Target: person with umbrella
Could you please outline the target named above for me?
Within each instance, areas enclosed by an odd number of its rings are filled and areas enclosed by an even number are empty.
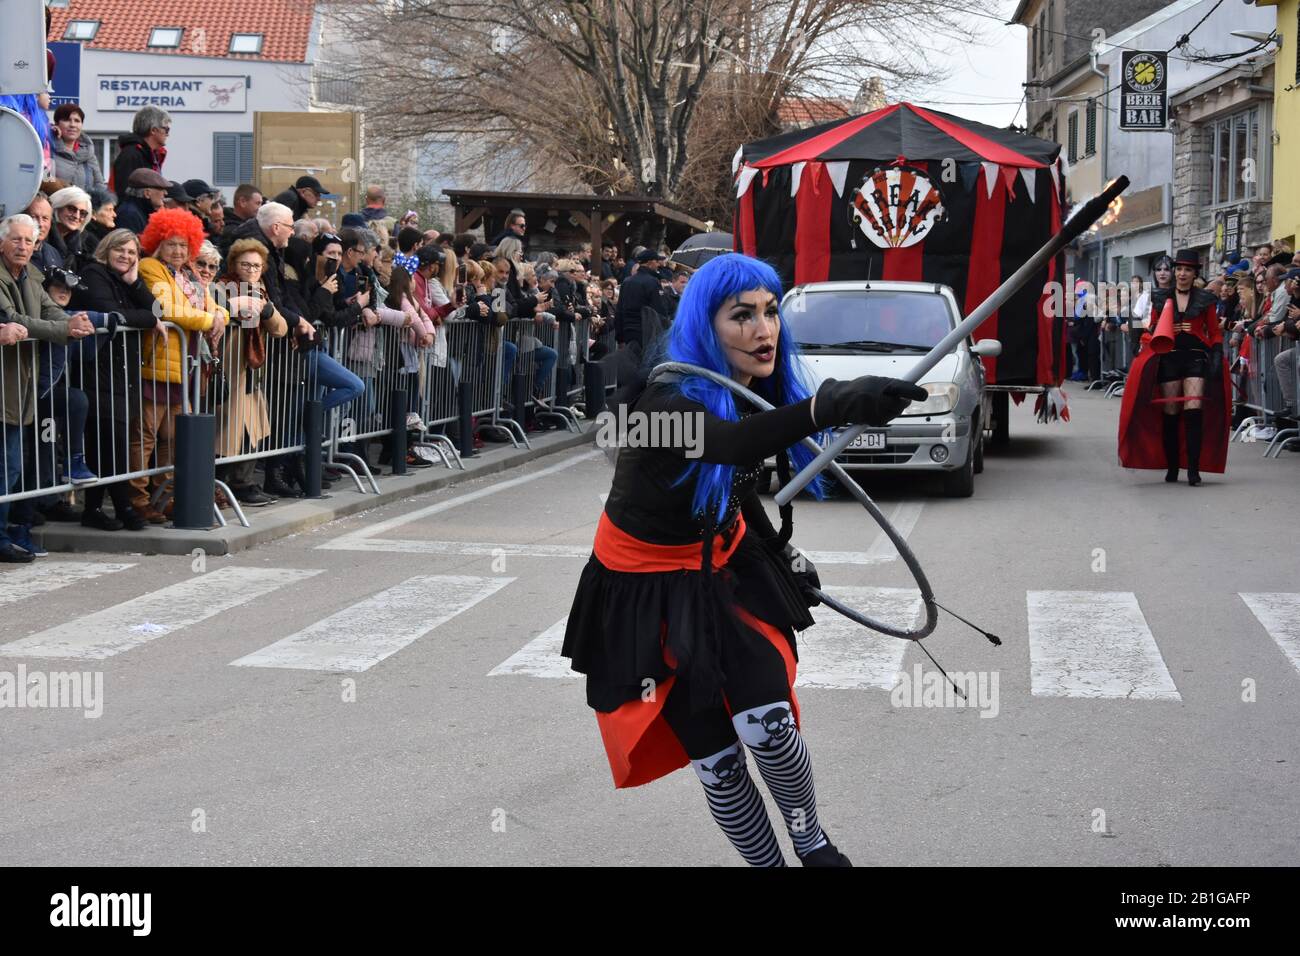
[[[733,252],[734,242],[732,234],[723,232],[709,232],[692,235],[670,256],[673,263],[693,269],[697,269],[705,263],[716,256]]]

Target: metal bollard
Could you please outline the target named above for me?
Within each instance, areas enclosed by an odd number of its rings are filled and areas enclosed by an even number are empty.
[[[604,369],[601,364],[594,362],[588,362],[583,369],[585,388],[585,403],[584,416],[588,421],[592,420],[605,409],[605,400]]]
[[[174,528],[209,530],[213,525],[213,505],[215,489],[215,460],[213,452],[216,436],[216,421],[214,415],[180,414],[175,419],[175,489],[173,519]]]
[[[394,475],[402,476],[407,474],[407,435],[406,422],[408,410],[408,397],[405,389],[393,389],[389,394],[390,422],[391,462]]]
[[[322,460],[321,451],[323,440],[323,403],[316,400],[306,400],[303,407],[304,423],[304,467],[305,493],[307,498],[322,498]]]
[[[569,391],[572,387],[574,373],[572,367],[567,365],[556,369],[556,388],[554,404],[558,406],[568,407],[572,404],[569,395]]]
[[[462,458],[475,456],[473,437],[473,395],[471,383],[462,379],[458,385],[457,393],[458,429],[459,451]]]

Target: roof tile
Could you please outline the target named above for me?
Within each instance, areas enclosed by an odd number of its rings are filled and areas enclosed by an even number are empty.
[[[852,101],[838,98],[808,97],[797,97],[791,96],[780,101],[778,107],[778,120],[783,128],[795,127],[799,128],[845,118],[852,114]]]
[[[92,49],[295,62],[306,62],[315,4],[314,0],[151,0],[145,4],[135,0],[70,0],[67,8],[52,8],[49,40],[62,40],[70,20],[98,20],[101,24],[94,41],[85,45]],[[184,27],[180,47],[171,51],[148,47],[151,31],[157,27]],[[259,33],[265,35],[261,55],[228,53],[233,33]]]

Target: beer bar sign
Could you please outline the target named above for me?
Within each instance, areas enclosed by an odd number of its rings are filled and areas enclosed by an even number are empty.
[[[1123,51],[1122,66],[1119,127],[1123,130],[1166,130],[1168,115],[1168,89],[1167,56],[1165,52]]]

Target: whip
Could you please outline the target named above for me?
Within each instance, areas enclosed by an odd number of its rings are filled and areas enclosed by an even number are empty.
[[[1002,643],[1000,638],[966,620],[938,603],[921,564],[907,542],[861,486],[835,460],[866,426],[853,425],[842,432],[824,448],[809,436],[801,442],[817,456],[775,494],[777,506],[785,506],[822,471],[828,471],[865,508],[893,544],[919,589],[925,616],[919,628],[898,627],[876,619],[833,598],[821,589],[812,589],[823,604],[852,621],[883,634],[916,642],[964,700],[964,695],[920,641],[935,630],[940,609],[984,635],[994,646]],[[1076,212],[1062,229],[925,355],[902,379],[914,384],[1032,278],[1047,262],[1100,218],[1110,204],[1130,183],[1123,175]],[[770,403],[729,377],[709,369],[685,363],[669,361],[656,366],[650,374],[650,381],[663,375],[699,376],[721,385],[765,412],[774,408]]]

